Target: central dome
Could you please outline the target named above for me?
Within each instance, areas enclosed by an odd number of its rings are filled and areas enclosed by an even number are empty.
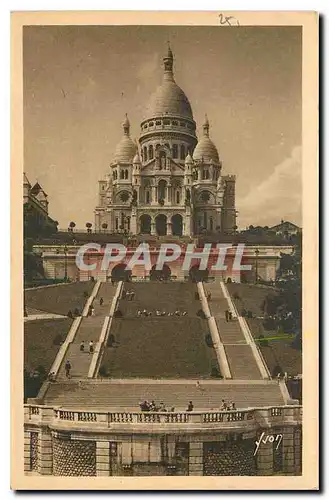
[[[148,113],[150,117],[172,115],[185,117],[193,120],[193,116],[191,106],[188,99],[182,89],[173,81],[164,81],[162,85],[158,87],[158,88],[151,98],[148,108]]]
[[[193,116],[191,106],[187,97],[181,88],[175,82],[173,74],[173,56],[169,47],[168,49],[168,55],[164,59],[164,74],[163,81],[151,98],[147,109],[149,117],[151,118],[159,116],[171,116],[169,115],[179,116],[193,120]]]

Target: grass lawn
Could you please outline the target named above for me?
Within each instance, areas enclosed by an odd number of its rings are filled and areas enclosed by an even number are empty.
[[[58,333],[62,335],[63,340],[65,339],[73,321],[68,318],[60,318],[55,320],[39,320],[26,322],[24,325],[24,368],[28,370],[29,372],[36,369],[40,365],[44,367],[47,373],[48,373],[60,347],[59,345],[54,345],[53,342]]]
[[[115,378],[125,377],[156,378],[197,378],[202,376],[206,378],[210,377],[211,367],[217,365],[214,349],[207,346],[205,342],[205,337],[208,332],[207,321],[194,317],[177,318],[173,317],[153,318],[137,318],[115,319],[112,326],[111,332],[120,346],[112,348],[106,348],[101,364],[106,368],[109,376]]]
[[[28,308],[39,310],[48,313],[67,315],[69,310],[73,311],[77,307],[81,312],[88,297],[84,297],[84,292],[87,292],[89,296],[95,284],[89,280],[88,282],[78,282],[55,286],[51,286],[42,288],[38,288],[25,291],[25,303],[27,310]]]
[[[262,319],[257,318],[247,319],[247,321],[253,336],[256,340],[261,334],[270,339],[267,346],[260,341],[258,344],[269,369],[271,373],[276,366],[281,366],[283,372],[287,372],[290,375],[302,374],[302,355],[301,351],[293,347],[294,336],[289,338],[288,334],[280,333],[275,330],[264,330]],[[263,316],[261,305],[268,294],[278,293],[271,287],[265,287],[257,285],[231,283],[226,285],[240,314],[243,309],[252,311],[254,316]],[[234,294],[238,294],[239,299],[234,298]],[[272,337],[286,337],[286,338],[275,339]]]

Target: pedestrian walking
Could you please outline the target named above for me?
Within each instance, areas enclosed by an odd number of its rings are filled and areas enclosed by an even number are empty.
[[[227,323],[229,320],[229,311],[227,310],[225,310],[225,317]]]
[[[100,306],[102,306],[104,301],[102,297],[100,299]]]
[[[92,339],[89,343],[89,353],[93,353],[94,351],[94,345]]]
[[[69,360],[67,360],[65,364],[65,369],[66,377],[69,378],[70,378],[71,364]]]

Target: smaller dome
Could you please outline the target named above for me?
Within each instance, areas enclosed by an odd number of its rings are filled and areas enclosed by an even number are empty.
[[[185,162],[186,166],[188,164],[193,164],[193,160],[189,152],[187,156],[186,157]]]
[[[140,164],[141,162],[140,163],[140,158],[138,152],[139,151],[137,151],[135,156],[133,160],[133,164]]]
[[[122,125],[123,127],[124,135],[118,144],[116,148],[115,155],[115,162],[131,162],[135,156],[137,149],[136,145],[130,137],[130,122],[126,113],[125,119]]]
[[[203,123],[203,136],[198,143],[194,151],[193,155],[193,159],[199,161],[205,160],[206,162],[212,161],[218,164],[219,162],[219,156],[218,151],[216,147],[209,137],[209,127],[210,129],[208,118],[206,114],[204,125]]]
[[[115,160],[118,162],[131,162],[135,156],[136,152],[136,146],[135,144],[130,137],[126,136],[124,136],[117,145],[115,153]]]

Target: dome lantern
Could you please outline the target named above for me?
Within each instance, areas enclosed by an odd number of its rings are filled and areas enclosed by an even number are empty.
[[[122,125],[124,134],[122,138],[118,144],[116,148],[115,155],[115,161],[118,162],[130,163],[135,156],[137,148],[136,145],[130,137],[130,122],[126,113],[125,119]]]

